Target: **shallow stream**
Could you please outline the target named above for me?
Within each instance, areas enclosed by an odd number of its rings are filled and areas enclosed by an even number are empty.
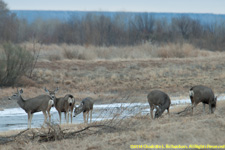
[[[114,117],[115,115],[119,114],[119,117],[126,117],[133,116],[142,113],[140,114],[144,115],[148,114],[150,110],[149,105],[148,103],[115,103],[111,104],[95,104],[93,110],[92,121],[100,121],[106,119],[110,119]],[[27,127],[27,115],[23,109],[21,108],[12,108],[8,109],[4,109],[3,111],[0,111],[0,132],[5,131],[19,129],[26,129]],[[37,128],[42,126],[44,121],[44,117],[41,111],[33,115],[33,117],[31,127],[33,128]],[[188,99],[172,100],[171,103],[171,110],[175,105],[190,104],[190,99],[186,98]],[[51,121],[55,123],[59,123],[59,116],[55,108],[54,107],[51,109],[51,113],[52,117]],[[83,123],[83,116],[84,115],[80,114],[78,116],[74,117],[73,118],[73,124]],[[62,123],[66,123],[64,116],[62,112]],[[219,97],[218,100],[224,100],[225,96],[221,97]]]

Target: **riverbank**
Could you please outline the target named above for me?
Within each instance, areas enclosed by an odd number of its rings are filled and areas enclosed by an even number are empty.
[[[184,110],[185,106],[178,107],[171,109],[170,116],[165,113],[160,119],[151,120],[149,115],[138,115],[125,119],[117,126],[113,129],[103,128],[90,128],[79,133],[67,139],[63,139],[49,142],[39,142],[37,140],[28,140],[28,137],[34,134],[43,134],[45,129],[39,129],[35,128],[25,132],[23,135],[19,136],[16,140],[5,145],[1,145],[1,150],[16,149],[35,149],[33,150],[42,149],[63,149],[67,148],[72,149],[79,149],[83,150],[90,149],[129,149],[131,145],[162,145],[166,146],[166,144],[173,145],[181,145],[188,146],[192,144],[199,145],[224,145],[225,141],[224,141],[225,121],[225,101],[218,101],[217,108],[214,114],[209,114],[208,109],[206,109],[205,115],[202,110],[202,105],[198,105],[195,110],[192,116],[189,111],[181,115],[176,113]],[[84,124],[80,124],[78,125],[64,125],[60,127],[64,134],[72,132],[79,131],[88,126]],[[5,136],[14,135],[20,133],[17,131],[11,131],[0,135]],[[94,126],[95,124],[89,124]]]

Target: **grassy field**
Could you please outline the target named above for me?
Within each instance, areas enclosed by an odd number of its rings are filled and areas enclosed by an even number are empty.
[[[167,92],[169,96],[179,99],[179,98],[188,97],[188,91],[192,86],[200,84],[211,87],[217,95],[224,93],[225,85],[225,53],[197,49],[189,44],[177,44],[159,45],[147,44],[131,47],[96,47],[90,46],[86,47],[73,45],[36,45],[41,49],[40,54],[40,58],[33,73],[33,79],[23,77],[18,84],[20,88],[24,89],[24,98],[34,97],[40,94],[44,94],[44,86],[50,89],[61,88],[56,96],[64,96],[66,92],[73,94],[79,103],[83,98],[90,96],[94,98],[96,104],[120,102],[147,102],[147,94],[154,89],[159,89]],[[225,110],[225,103],[220,101],[215,114],[202,114],[202,106],[200,104],[192,117],[189,113],[181,115],[175,114],[186,106],[174,108],[169,116],[165,113],[162,118],[153,121],[147,116],[136,116],[122,121],[119,127],[117,125],[115,130],[90,128],[90,129],[77,135],[72,138],[54,142],[40,143],[36,141],[19,140],[5,145],[0,145],[2,150],[15,149],[63,149],[67,148],[72,149],[108,149],[129,149],[131,145],[138,144],[177,144],[185,145],[194,144],[207,144],[216,145],[225,143],[224,133],[225,129],[225,120],[224,116]],[[0,88],[0,109],[12,107],[18,107],[16,102],[7,98],[16,92],[16,87]],[[62,129],[77,130],[86,126],[81,124],[72,126],[63,126]],[[32,49],[32,44],[28,43],[24,43],[28,49]],[[14,131],[6,134],[14,134],[18,132]],[[125,99],[126,95],[130,98]],[[29,131],[31,135],[33,131]]]

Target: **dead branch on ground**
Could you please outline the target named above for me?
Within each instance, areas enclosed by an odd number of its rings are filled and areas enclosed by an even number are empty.
[[[176,114],[184,116],[182,115],[185,115],[191,111],[192,107],[193,106],[188,106],[183,110],[181,111],[176,113]]]
[[[47,130],[43,131],[41,130],[43,129],[38,129],[35,131],[30,129],[31,133],[30,132],[25,135],[25,137],[21,135],[23,134],[27,131],[29,131],[29,129],[24,130],[19,133],[15,135],[4,137],[0,137],[0,145],[2,144],[6,144],[10,142],[16,141],[16,138],[19,138],[20,140],[28,140],[32,141],[36,139],[37,139],[38,142],[43,142],[54,141],[59,140],[72,138],[76,137],[76,135],[80,133],[88,130],[91,128],[100,128],[100,130],[105,130],[112,131],[117,130],[117,128],[116,127],[102,124],[93,125],[89,125],[83,129],[71,132],[72,131],[65,133],[67,132],[63,132],[67,130],[67,129],[62,130],[60,126],[57,124],[53,124],[47,123],[48,127]],[[97,131],[93,133],[97,133],[99,130],[97,130]],[[26,136],[26,139],[25,138]]]
[[[22,131],[15,135],[13,135],[5,137],[1,136],[3,137],[0,137],[0,145],[3,144],[9,143],[10,142],[15,141],[15,139],[19,136],[20,136],[24,133],[30,129],[26,129]]]

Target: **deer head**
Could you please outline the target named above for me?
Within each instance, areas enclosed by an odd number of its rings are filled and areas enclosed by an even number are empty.
[[[23,89],[18,90],[17,88],[17,92],[12,95],[12,96],[8,98],[9,100],[18,98],[23,92]]]
[[[162,111],[160,107],[158,106],[156,106],[155,118],[159,118],[162,114]]]
[[[55,94],[58,92],[59,88],[58,86],[55,90],[51,91],[49,90],[45,87],[44,89],[46,93],[50,95],[52,97],[50,98],[54,100],[55,98]]]
[[[217,97],[218,96],[215,96],[212,102],[211,107],[212,107],[211,110],[212,108],[212,112],[213,114],[216,109]]]
[[[74,98],[69,98],[68,101],[69,106],[73,106],[72,105],[74,102],[75,101]]]
[[[75,104],[74,116],[72,117],[75,117],[83,111],[83,103],[81,103],[77,108]]]

